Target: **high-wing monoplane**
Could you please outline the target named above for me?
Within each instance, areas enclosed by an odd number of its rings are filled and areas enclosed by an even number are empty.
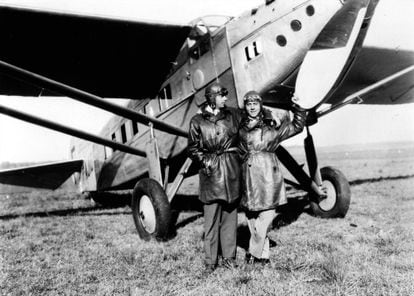
[[[205,101],[204,88],[219,80],[229,91],[229,106],[243,108],[243,95],[250,90],[257,90],[264,98],[264,104],[276,110],[287,109],[294,94],[295,102],[308,110],[307,135],[304,143],[309,173],[302,168],[282,145],[277,149],[279,159],[297,181],[288,181],[290,185],[307,192],[314,214],[323,217],[342,217],[346,215],[350,202],[349,184],[341,172],[333,167],[319,168],[310,128],[321,117],[350,103],[381,104],[401,104],[413,101],[414,52],[390,48],[366,47],[363,43],[378,2],[374,0],[267,0],[260,6],[252,9],[235,18],[219,16],[200,17],[187,25],[118,19],[17,7],[12,5],[0,5],[0,95],[38,96],[62,95],[116,114],[97,136],[0,105],[0,113],[74,136],[70,149],[71,160],[59,163],[15,169],[0,172],[0,183],[39,188],[56,188],[71,175],[82,192],[89,192],[96,196],[103,192],[133,188],[132,209],[137,229],[142,238],[164,238],[168,233],[171,216],[170,205],[184,178],[194,171],[186,153],[188,122]],[[125,108],[111,103],[102,98],[130,98],[129,104]],[[280,111],[281,116],[289,116],[288,111]]]

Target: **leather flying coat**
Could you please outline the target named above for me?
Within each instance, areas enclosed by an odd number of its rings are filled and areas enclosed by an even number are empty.
[[[209,203],[221,200],[231,204],[240,198],[240,159],[237,148],[238,142],[238,129],[241,118],[240,111],[236,109],[226,107],[221,109],[219,113],[215,115],[203,109],[201,114],[197,114],[191,119],[190,124],[188,143],[188,149],[190,158],[199,162],[201,166],[199,173],[200,184],[199,187],[199,199],[204,203]]]
[[[276,156],[275,152],[280,142],[302,131],[304,126],[306,115],[305,111],[295,110],[293,121],[285,120],[278,128],[272,117],[270,111],[262,112],[257,124],[251,127],[250,119],[246,118],[241,122],[239,133],[240,141],[239,147],[241,151],[243,160],[242,169],[242,191],[241,206],[246,209],[252,211],[259,211],[271,209],[287,202],[284,181],[279,162]]]

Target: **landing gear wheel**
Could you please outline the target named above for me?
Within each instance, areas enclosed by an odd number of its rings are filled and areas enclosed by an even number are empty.
[[[321,169],[322,182],[322,186],[327,193],[327,197],[318,203],[311,201],[310,205],[314,214],[322,218],[327,218],[344,217],[349,209],[351,193],[349,184],[342,172],[335,168],[331,167],[325,167]]]
[[[169,201],[163,189],[159,183],[152,179],[147,178],[139,181],[134,188],[132,196],[132,212],[137,231],[141,239],[148,241],[153,237],[154,238],[161,241],[166,239],[169,233],[169,227],[171,219],[171,213]]]

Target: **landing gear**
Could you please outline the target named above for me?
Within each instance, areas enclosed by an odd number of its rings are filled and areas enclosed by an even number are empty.
[[[161,171],[161,166],[157,143],[152,126],[150,123],[150,138],[146,147],[146,153],[148,161],[148,173],[149,177],[138,181],[134,188],[132,195],[132,211],[134,222],[140,238],[147,241],[153,238],[160,241],[166,240],[174,230],[175,223],[178,213],[174,211],[171,211],[170,204],[181,184],[192,162],[191,160],[187,158],[178,173],[172,184],[168,184],[168,177],[169,167],[167,166],[164,175],[164,183]]]
[[[309,175],[304,171],[302,166],[298,164],[288,151],[281,146],[275,151],[279,159],[300,184],[291,182],[294,187],[307,191],[311,208],[315,216],[326,218],[345,217],[349,208],[351,196],[350,187],[348,182],[343,174],[338,169],[331,167],[326,167],[319,169],[314,143],[308,127],[307,128],[308,135],[305,140],[305,149],[307,162],[309,170]]]
[[[351,196],[349,184],[342,172],[335,168],[331,167],[325,167],[319,170],[317,157],[313,139],[308,126],[307,127],[307,136],[305,139],[304,143],[310,175],[313,181],[319,187],[318,190],[323,192],[313,192],[311,193],[310,205],[315,215],[324,218],[345,217],[350,204],[350,196]]]
[[[132,212],[137,231],[141,239],[148,241],[152,237],[158,240],[165,240],[168,236],[171,218],[170,204],[164,190],[158,182],[150,178],[146,178],[139,181],[134,188],[132,196]]]
[[[310,202],[311,208],[314,214],[322,218],[326,218],[345,217],[349,208],[351,195],[350,188],[349,184],[342,172],[335,168],[331,167],[325,167],[320,170],[322,181],[322,190],[326,193],[326,197],[319,202],[313,201]]]

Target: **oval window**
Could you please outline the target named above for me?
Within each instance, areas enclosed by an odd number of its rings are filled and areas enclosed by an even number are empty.
[[[298,20],[293,20],[290,25],[293,31],[296,31],[294,32],[301,30],[302,26],[301,22]]]
[[[278,44],[279,45],[283,47],[286,46],[287,42],[286,38],[284,38],[286,37],[282,35],[278,35],[276,38],[276,40]]]
[[[310,5],[306,7],[306,12],[308,16],[310,16],[314,15],[315,11],[314,7],[311,5]]]

